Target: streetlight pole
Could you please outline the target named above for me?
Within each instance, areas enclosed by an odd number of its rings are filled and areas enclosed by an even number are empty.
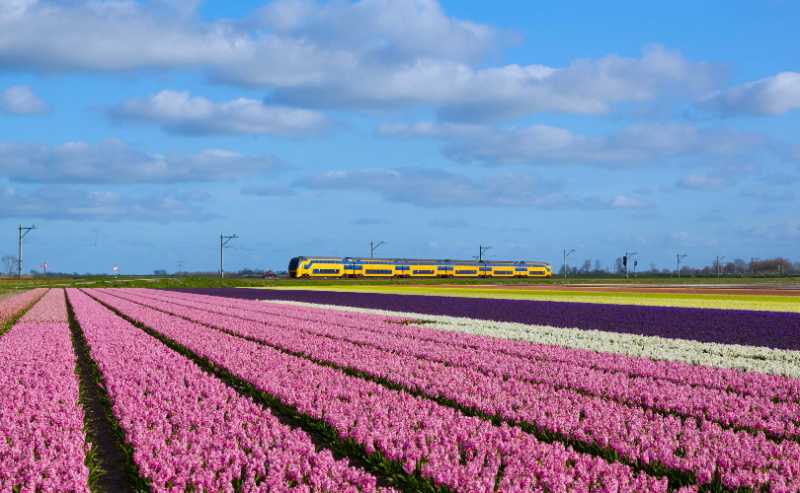
[[[377,241],[379,242],[370,241],[370,258],[374,258],[374,251],[379,247],[385,244],[387,242],[383,241]]]
[[[721,261],[725,259],[725,256],[719,257],[721,256],[717,256],[716,258],[717,270],[717,276],[718,280],[720,278],[721,262]]]
[[[568,267],[567,260],[568,256],[575,252],[575,248],[568,251],[565,248],[563,251],[564,278],[565,282],[567,279]]]
[[[677,268],[676,267],[677,273],[677,277],[680,278],[681,276],[681,267],[680,267],[682,259],[686,258],[688,255],[684,253],[685,254],[676,254]]]
[[[230,241],[234,239],[239,238],[237,234],[229,235],[220,234],[220,269],[219,267],[220,278],[224,278],[224,249]]]
[[[18,228],[18,250],[17,265],[17,277],[21,279],[22,273],[22,244],[23,240],[31,230],[37,229],[35,225],[27,226],[23,226],[20,224]]]

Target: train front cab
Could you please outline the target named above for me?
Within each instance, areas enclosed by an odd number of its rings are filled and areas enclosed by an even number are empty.
[[[310,277],[340,277],[344,275],[345,271],[344,265],[341,259],[331,258],[319,258],[295,257],[290,262],[289,273],[291,277],[305,278]],[[294,263],[296,266],[295,270],[292,268]]]

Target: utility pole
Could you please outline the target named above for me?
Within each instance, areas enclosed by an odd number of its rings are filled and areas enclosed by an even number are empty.
[[[676,258],[677,268],[676,267],[678,279],[679,278],[681,277],[681,267],[680,267],[682,259],[686,258],[688,255],[684,253],[685,254],[676,254]]]
[[[479,253],[478,260],[479,262],[483,262],[483,256],[485,252],[489,250],[492,246],[479,245]]]
[[[630,252],[626,251],[624,256],[623,259],[623,263],[625,268],[625,272],[626,278],[627,280],[629,277],[629,269],[628,267],[630,258],[635,255],[637,255],[637,252]]]
[[[719,280],[720,276],[721,264],[721,260],[725,260],[725,256],[719,257],[721,256],[717,256],[716,258],[717,270],[717,277]]]
[[[220,234],[220,267],[219,271],[220,275],[220,278],[224,278],[224,258],[223,253],[224,249],[232,239],[240,238],[236,234],[230,235],[226,235]]]
[[[370,258],[374,258],[374,251],[378,248],[387,243],[384,241],[377,241],[379,242],[370,241]]]
[[[36,225],[26,226],[25,227],[20,224],[18,228],[19,233],[18,238],[18,253],[17,262],[18,260],[17,270],[18,278],[21,278],[22,274],[22,262],[23,264],[22,255],[22,241],[29,232],[36,229]]]
[[[567,279],[568,267],[567,260],[568,256],[575,252],[575,248],[568,251],[565,248],[563,251],[564,278],[565,282]]]

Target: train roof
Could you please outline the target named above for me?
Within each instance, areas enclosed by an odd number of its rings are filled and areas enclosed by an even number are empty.
[[[299,259],[308,259],[318,261],[322,260],[333,261],[368,262],[369,263],[404,263],[408,264],[419,263],[425,263],[465,265],[485,264],[504,265],[528,265],[545,266],[550,264],[542,261],[517,260],[519,261],[507,260],[485,260],[481,261],[473,260],[443,259],[396,258],[380,258],[358,257],[312,256],[300,256]]]

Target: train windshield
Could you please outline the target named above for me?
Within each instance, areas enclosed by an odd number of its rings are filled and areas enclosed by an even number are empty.
[[[289,272],[296,271],[300,262],[301,258],[302,257],[295,257],[291,259],[288,268]]]

